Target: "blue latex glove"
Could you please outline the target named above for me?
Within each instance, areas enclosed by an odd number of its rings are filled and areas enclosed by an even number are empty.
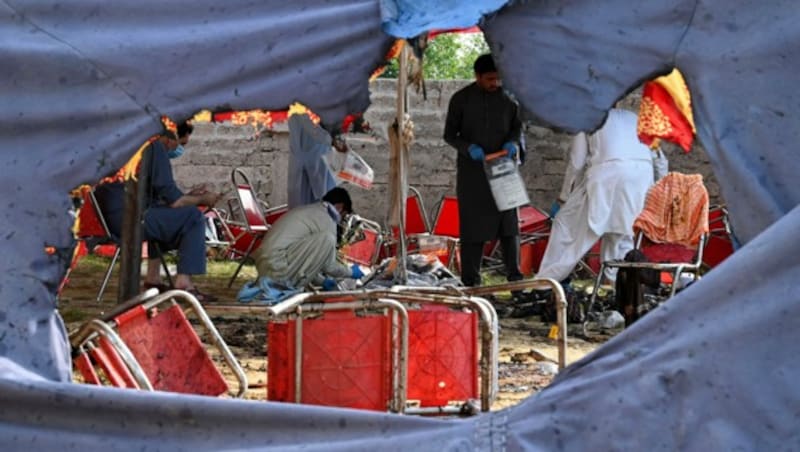
[[[550,218],[554,218],[560,209],[561,205],[558,201],[554,201],[551,206],[549,214]]]
[[[351,267],[352,272],[350,276],[354,279],[360,279],[365,276],[364,275],[363,271],[361,269],[357,264],[353,264]]]
[[[337,284],[335,280],[331,278],[325,278],[322,284],[322,287],[324,291],[333,291],[338,289]]]
[[[507,142],[503,144],[502,149],[506,150],[509,158],[514,159],[518,151],[518,149],[517,145],[512,142]]]
[[[485,158],[485,154],[483,149],[479,146],[475,144],[471,144],[468,149],[468,152],[471,158],[476,161],[483,161]]]

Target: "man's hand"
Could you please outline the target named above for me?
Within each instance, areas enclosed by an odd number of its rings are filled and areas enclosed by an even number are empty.
[[[222,198],[223,194],[219,193],[209,192],[207,191],[199,195],[200,200],[199,204],[206,205],[204,206],[212,207]]]
[[[352,279],[360,279],[364,277],[364,274],[360,267],[356,264],[351,265],[351,275]]]
[[[515,143],[511,142],[507,142],[503,144],[502,149],[506,150],[509,158],[514,159],[518,151],[517,145]]]
[[[193,195],[202,195],[208,191],[206,184],[198,184],[193,186],[190,190],[188,194]]]
[[[324,291],[333,291],[337,289],[338,288],[337,284],[335,280],[331,278],[325,278],[322,284],[322,287]]]
[[[475,144],[471,144],[468,149],[468,152],[471,158],[475,161],[483,161],[485,158],[485,154],[483,148]]]
[[[170,207],[175,208],[190,206],[197,206],[204,205],[202,206],[212,207],[222,198],[223,194],[206,191],[200,194],[189,193],[185,194],[170,205]]]
[[[559,210],[560,210],[561,204],[558,199],[551,204],[549,215],[551,219],[555,217]]]

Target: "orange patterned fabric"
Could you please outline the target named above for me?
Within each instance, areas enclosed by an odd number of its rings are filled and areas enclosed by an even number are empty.
[[[162,114],[161,121],[167,131],[170,131],[177,134],[177,124],[173,121],[167,116]]]
[[[672,243],[687,246],[693,246],[697,244],[703,234],[707,234],[709,230],[708,221],[709,197],[700,174],[687,174],[671,172],[649,190],[642,213],[635,220],[633,228],[635,233],[642,232],[652,241],[658,243]]]
[[[645,144],[654,148],[659,144],[660,139],[671,141],[679,145],[688,153],[691,148],[695,132],[695,128],[691,108],[690,94],[681,74],[677,69],[670,74],[648,82],[644,85],[637,129],[639,139]]]
[[[149,137],[147,141],[140,146],[128,162],[125,163],[115,174],[106,177],[100,180],[99,184],[122,182],[131,179],[136,180],[144,149],[160,137],[158,135]],[[177,124],[166,115],[162,115],[161,120],[164,130],[177,134]]]
[[[376,79],[384,73],[391,60],[399,57],[402,49],[406,42],[404,39],[397,39],[387,53],[384,59],[385,64],[382,65],[374,70],[369,79],[370,82]]]

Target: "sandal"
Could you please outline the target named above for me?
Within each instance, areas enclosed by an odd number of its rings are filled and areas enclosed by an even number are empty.
[[[210,303],[218,301],[218,297],[211,294],[207,293],[200,292],[196,287],[191,289],[181,289],[191,294],[201,303]]]

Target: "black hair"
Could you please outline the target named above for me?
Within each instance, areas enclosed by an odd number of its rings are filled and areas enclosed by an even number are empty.
[[[344,212],[349,214],[352,213],[352,202],[349,194],[344,188],[340,187],[335,187],[328,192],[323,196],[322,200],[334,205],[339,203],[343,204],[344,208]]]
[[[193,125],[185,121],[184,121],[177,126],[177,134],[179,138],[183,138],[184,137],[192,134],[194,129]]]
[[[483,54],[478,57],[475,61],[473,67],[476,74],[481,75],[487,73],[493,72],[497,72],[494,60],[491,54]]]

